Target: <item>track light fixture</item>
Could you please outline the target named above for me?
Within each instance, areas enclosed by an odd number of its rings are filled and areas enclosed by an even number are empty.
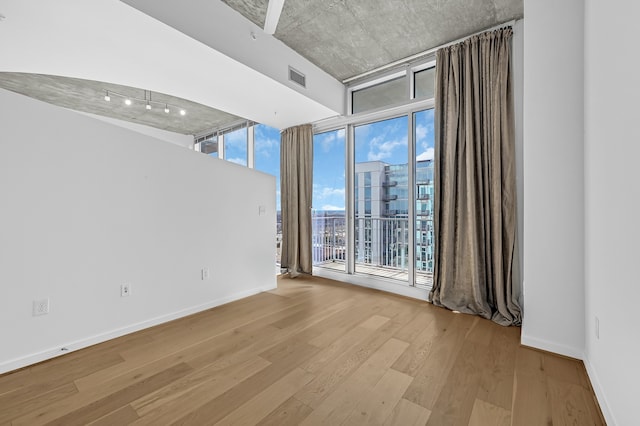
[[[158,105],[166,114],[170,113],[172,109],[179,112],[181,116],[186,115],[186,110],[175,105],[164,102],[160,102],[152,99],[152,92],[150,91],[144,90],[144,97],[140,98],[126,95],[110,90],[105,90],[104,100],[107,102],[111,101],[112,96],[123,98],[125,105],[130,106],[135,102],[140,104],[144,104],[146,110],[152,110],[153,105]]]

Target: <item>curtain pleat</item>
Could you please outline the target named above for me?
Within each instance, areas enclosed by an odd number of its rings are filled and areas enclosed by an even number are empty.
[[[282,230],[281,268],[288,270],[290,276],[294,277],[302,273],[312,274],[311,240],[312,234],[311,212],[312,190],[313,140],[312,126],[308,124],[285,129],[281,134],[281,208]]]
[[[516,206],[514,121],[510,61],[512,29],[507,28],[471,37],[463,42],[440,50],[436,54],[436,83],[435,114],[436,136],[434,167],[435,210],[434,215],[435,248],[434,283],[429,299],[436,305],[462,312],[476,314],[504,325],[519,325],[521,321],[521,310],[515,293],[512,275],[516,252]]]

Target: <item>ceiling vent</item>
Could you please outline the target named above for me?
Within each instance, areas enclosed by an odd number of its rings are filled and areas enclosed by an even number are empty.
[[[305,88],[306,88],[306,76],[293,68],[289,66],[289,80],[294,82]]]

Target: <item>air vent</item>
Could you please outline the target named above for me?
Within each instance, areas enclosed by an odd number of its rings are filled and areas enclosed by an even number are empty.
[[[289,80],[294,82],[306,88],[306,79],[305,75],[296,70],[291,67],[289,67]]]

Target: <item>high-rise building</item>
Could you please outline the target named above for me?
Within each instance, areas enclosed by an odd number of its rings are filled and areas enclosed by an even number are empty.
[[[371,264],[377,266],[406,269],[409,261],[409,208],[410,196],[408,180],[408,164],[390,165],[381,161],[356,162],[355,169],[356,259],[356,263]],[[417,271],[431,273],[433,269],[433,160],[416,161],[416,185],[415,189],[416,201],[415,211],[416,219],[415,255]]]

